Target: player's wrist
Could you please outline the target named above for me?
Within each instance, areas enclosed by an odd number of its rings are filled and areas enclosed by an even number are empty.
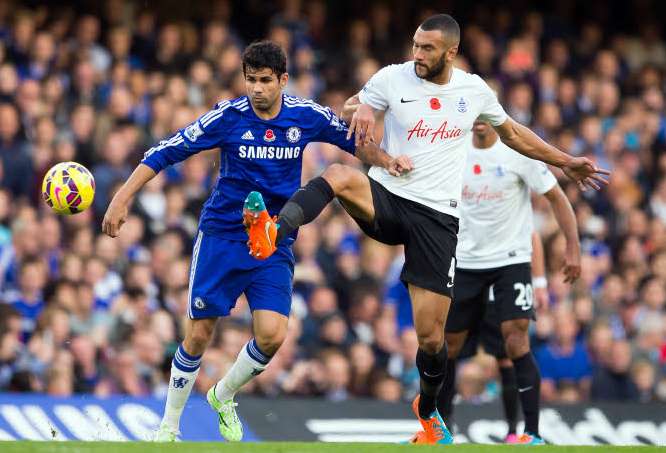
[[[548,284],[547,285],[547,280],[545,276],[533,276],[532,279],[532,284],[535,289],[547,288]]]
[[[555,148],[559,153],[559,162],[554,165],[560,168],[565,168],[570,167],[573,162],[575,159],[575,157],[568,154],[563,151],[562,151],[557,148]]]

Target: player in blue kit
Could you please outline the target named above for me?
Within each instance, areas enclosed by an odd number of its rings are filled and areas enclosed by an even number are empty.
[[[227,440],[236,441],[242,439],[242,426],[236,414],[234,395],[245,384],[265,369],[285,338],[290,310],[294,259],[291,249],[296,234],[290,235],[267,260],[258,260],[248,254],[246,246],[247,235],[241,222],[246,194],[260,190],[271,209],[270,214],[277,214],[301,183],[302,152],[309,142],[325,142],[334,144],[369,164],[382,166],[394,174],[397,163],[373,143],[355,148],[354,139],[346,139],[348,128],[329,110],[312,101],[289,96],[281,93],[287,83],[286,56],[278,45],[265,41],[249,45],[241,58],[248,96],[221,102],[193,123],[149,150],[137,168],[111,201],[103,221],[103,231],[112,237],[116,236],[126,217],[131,199],[158,172],[201,151],[219,147],[221,151],[220,173],[215,188],[204,205],[192,255],[189,290],[188,322],[185,339],[178,349],[173,360],[164,416],[155,438],[160,441],[175,441],[178,435],[180,417],[197,376],[202,356],[212,337],[218,317],[227,316],[241,294],[245,293],[253,314],[253,337],[241,350],[236,361],[224,377],[207,392],[208,402],[218,414],[220,432]]]

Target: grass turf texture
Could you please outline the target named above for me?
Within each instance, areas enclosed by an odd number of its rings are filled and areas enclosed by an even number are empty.
[[[515,445],[482,445],[466,444],[447,447],[386,444],[356,443],[272,442],[254,443],[238,443],[234,444],[218,443],[181,442],[173,444],[138,442],[43,442],[21,441],[23,442],[0,442],[0,452],[5,453],[154,453],[308,453],[393,453],[416,452],[425,453],[442,451],[441,448],[453,449],[456,453],[522,453],[533,451],[530,447]],[[632,447],[604,446],[561,446],[550,445],[537,447],[539,452],[549,453],[627,453],[635,451],[642,453],[664,452],[663,448],[648,446]]]

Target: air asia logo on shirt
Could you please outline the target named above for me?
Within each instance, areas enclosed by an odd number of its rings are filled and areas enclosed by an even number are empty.
[[[424,124],[424,120],[420,119],[412,128],[408,130],[408,142],[414,137],[417,138],[426,138],[430,137],[430,143],[434,143],[438,139],[442,140],[446,139],[455,138],[462,136],[462,130],[456,126],[449,127],[448,121],[444,121],[437,129],[433,129],[430,125]]]
[[[490,191],[488,185],[484,186],[481,190],[477,191],[472,190],[468,185],[463,186],[462,196],[463,200],[469,203],[478,204],[482,202],[489,201],[493,201],[500,200],[504,199],[504,194],[501,190],[496,192]]]
[[[430,101],[430,105],[431,109],[436,110],[438,110],[442,107],[438,98],[431,98]]]
[[[267,129],[264,136],[264,140],[268,142],[272,142],[275,140],[275,136],[274,132],[270,129]]]
[[[301,137],[301,132],[300,128],[294,126],[289,128],[286,133],[287,140],[291,143],[295,143],[299,141]]]
[[[473,167],[473,173],[476,175],[478,175],[482,173],[482,170],[480,165],[479,164],[475,164]]]

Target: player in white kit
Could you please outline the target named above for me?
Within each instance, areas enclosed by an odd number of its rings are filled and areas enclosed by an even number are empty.
[[[421,380],[421,390],[412,406],[424,430],[413,439],[420,443],[452,443],[453,439],[436,407],[436,400],[443,382],[447,358],[444,330],[453,290],[462,176],[466,155],[466,139],[479,115],[496,128],[504,142],[521,153],[559,167],[582,187],[598,188],[604,181],[600,174],[606,174],[584,158],[574,158],[545,143],[532,132],[509,118],[499,103],[494,93],[481,78],[453,67],[460,38],[460,27],[452,17],[441,14],[430,17],[420,25],[413,38],[413,61],[385,67],[374,75],[359,94],[360,104],[348,102],[342,116],[347,122],[351,116],[349,134],[355,133],[357,144],[372,141],[375,115],[384,115],[385,130],[381,145],[388,153],[378,157],[367,175],[354,168],[334,164],[294,194],[282,209],[277,220],[277,243],[300,226],[313,220],[333,198],[337,198],[367,235],[385,244],[405,244],[405,260],[401,279],[409,289],[419,347],[416,360]]]
[[[580,274],[580,249],[575,214],[566,196],[545,164],[517,153],[499,140],[497,133],[486,122],[478,121],[474,123],[472,140],[468,140],[469,152],[463,174],[463,185],[461,205],[461,222],[456,255],[456,288],[446,325],[446,338],[449,356],[445,380],[438,403],[438,410],[448,417],[451,413],[451,402],[454,392],[455,362],[470,331],[476,332],[485,350],[499,360],[507,357],[513,362],[518,390],[525,420],[525,430],[517,443],[532,444],[543,444],[539,434],[539,405],[540,377],[538,368],[530,349],[528,330],[530,319],[534,318],[533,290],[531,265],[533,224],[530,191],[545,196],[552,206],[555,216],[566,239],[565,261],[563,270],[566,282],[573,282]],[[489,303],[491,287],[493,298]]]

